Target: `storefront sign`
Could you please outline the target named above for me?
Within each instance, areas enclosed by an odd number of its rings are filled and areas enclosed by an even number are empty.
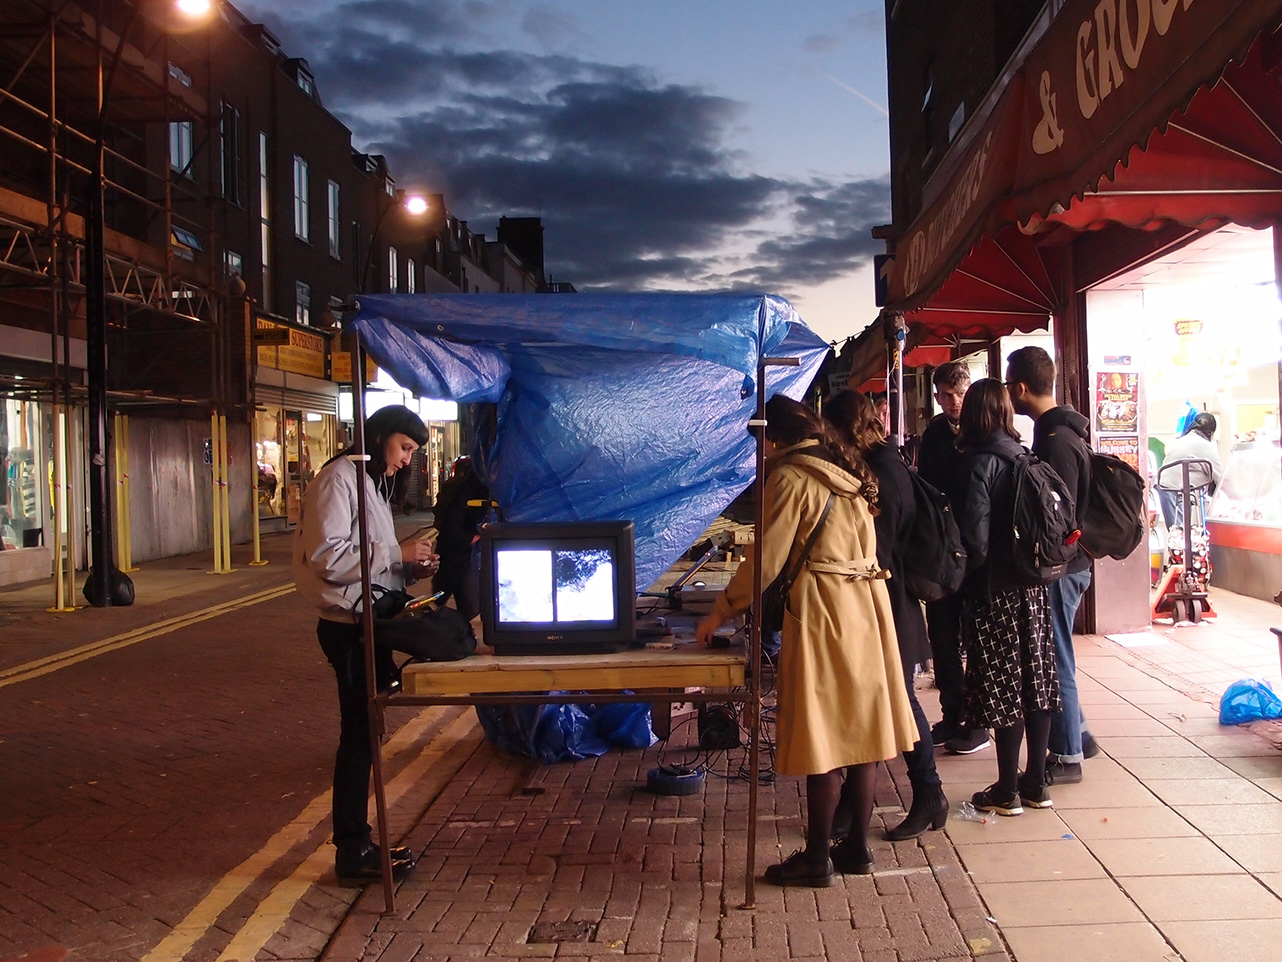
[[[336,350],[331,353],[331,374],[330,379],[336,383],[352,383],[353,379],[352,370],[352,360],[350,352]],[[366,384],[372,383],[377,377],[378,369],[370,357],[366,356]]]
[[[259,338],[259,330],[272,339],[282,336],[275,332],[283,331],[287,333],[288,341],[277,346],[261,346],[257,348],[259,365],[319,378],[325,378],[326,339],[322,335],[304,331],[278,324],[259,318],[256,323],[255,340]]]
[[[905,311],[919,307],[981,236],[1013,223],[1035,233],[1042,218],[1061,214],[1077,194],[1110,173],[1135,145],[1145,142],[1156,127],[1166,124],[1202,83],[1213,81],[1233,57],[1278,20],[1277,0],[1241,0],[1232,4],[1210,0],[1064,0],[1053,18],[974,130],[964,129],[923,191],[929,200],[900,242],[890,280],[889,305]]]
[[[1096,430],[1100,432],[1136,432],[1138,428],[1138,387],[1139,375],[1134,372],[1096,372]]]
[[[1138,471],[1143,472],[1140,463],[1140,448],[1138,435],[1119,435],[1115,436],[1101,436],[1096,439],[1096,445],[1098,452],[1115,456],[1126,462]]]
[[[1189,337],[1199,335],[1203,332],[1203,321],[1196,319],[1187,319],[1181,318],[1174,321],[1176,336],[1183,337]]]

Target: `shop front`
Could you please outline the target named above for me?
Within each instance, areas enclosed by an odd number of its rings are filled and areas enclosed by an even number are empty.
[[[887,303],[916,340],[985,335],[992,345],[988,370],[1000,378],[1005,334],[1042,328],[1052,332],[1062,400],[1090,417],[1095,449],[1125,458],[1155,481],[1165,451],[1193,411],[1215,414],[1223,482],[1206,509],[1216,571],[1212,583],[1269,598],[1282,584],[1282,565],[1273,564],[1274,501],[1282,481],[1278,447],[1278,302],[1273,225],[1281,222],[1282,94],[1276,75],[1282,49],[1278,3],[1105,3],[1071,0],[1047,7],[997,86],[968,122],[925,188],[922,212],[896,242]],[[1151,621],[1151,548],[1142,545],[1130,559],[1097,561],[1093,592],[1083,609],[1091,631],[1131,630]],[[1157,540],[1166,534],[1159,497],[1153,496]]]
[[[260,317],[257,321],[259,331],[288,331],[288,342],[257,347],[257,371],[255,387],[255,413],[252,433],[258,515],[263,530],[281,530],[298,524],[303,496],[310,480],[346,443],[338,418],[338,386],[327,377],[328,335]]]

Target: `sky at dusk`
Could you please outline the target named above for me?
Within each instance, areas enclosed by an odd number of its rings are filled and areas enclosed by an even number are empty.
[[[287,54],[309,60],[325,106],[351,128],[356,149],[386,155],[400,187],[444,195],[452,213],[493,238],[499,216],[540,216],[544,223],[547,272],[583,291],[756,289],[789,296],[811,327],[831,341],[854,334],[874,318],[870,257],[882,249],[869,228],[890,221],[883,4],[878,0],[797,0],[751,4],[721,0],[592,0],[238,0],[236,6],[277,33]]]

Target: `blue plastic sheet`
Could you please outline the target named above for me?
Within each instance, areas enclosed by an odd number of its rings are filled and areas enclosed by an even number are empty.
[[[656,741],[651,724],[650,705],[642,703],[612,703],[598,706],[587,704],[557,704],[502,706],[475,706],[486,738],[505,751],[534,758],[546,764],[600,756],[613,747],[630,748],[647,748]]]
[[[1245,678],[1230,684],[1221,697],[1219,719],[1222,725],[1235,725],[1257,720],[1282,718],[1282,701],[1266,680],[1258,678]]]
[[[629,520],[635,525],[637,591],[649,587],[753,479],[755,446],[745,427],[756,408],[755,382],[759,356],[798,358],[799,367],[768,367],[766,393],[801,398],[827,354],[828,344],[807,328],[786,299],[769,295],[718,294],[388,295],[362,297],[353,324],[373,359],[399,383],[421,396],[497,403],[496,429],[476,453],[477,467],[508,521]]]

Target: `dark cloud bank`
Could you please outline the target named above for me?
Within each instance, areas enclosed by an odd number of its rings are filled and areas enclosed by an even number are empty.
[[[646,69],[605,65],[571,56],[474,49],[487,22],[504,12],[505,1],[360,0],[314,17],[261,1],[243,6],[278,32],[288,52],[309,59],[327,106],[352,128],[356,147],[387,155],[398,181],[444,193],[454,214],[491,233],[500,215],[538,215],[546,227],[549,273],[582,289],[619,290],[689,286],[788,292],[848,274],[877,251],[869,228],[889,219],[889,179],[791,182],[744,172],[745,159],[725,145],[742,105],[694,87],[659,83]]]

